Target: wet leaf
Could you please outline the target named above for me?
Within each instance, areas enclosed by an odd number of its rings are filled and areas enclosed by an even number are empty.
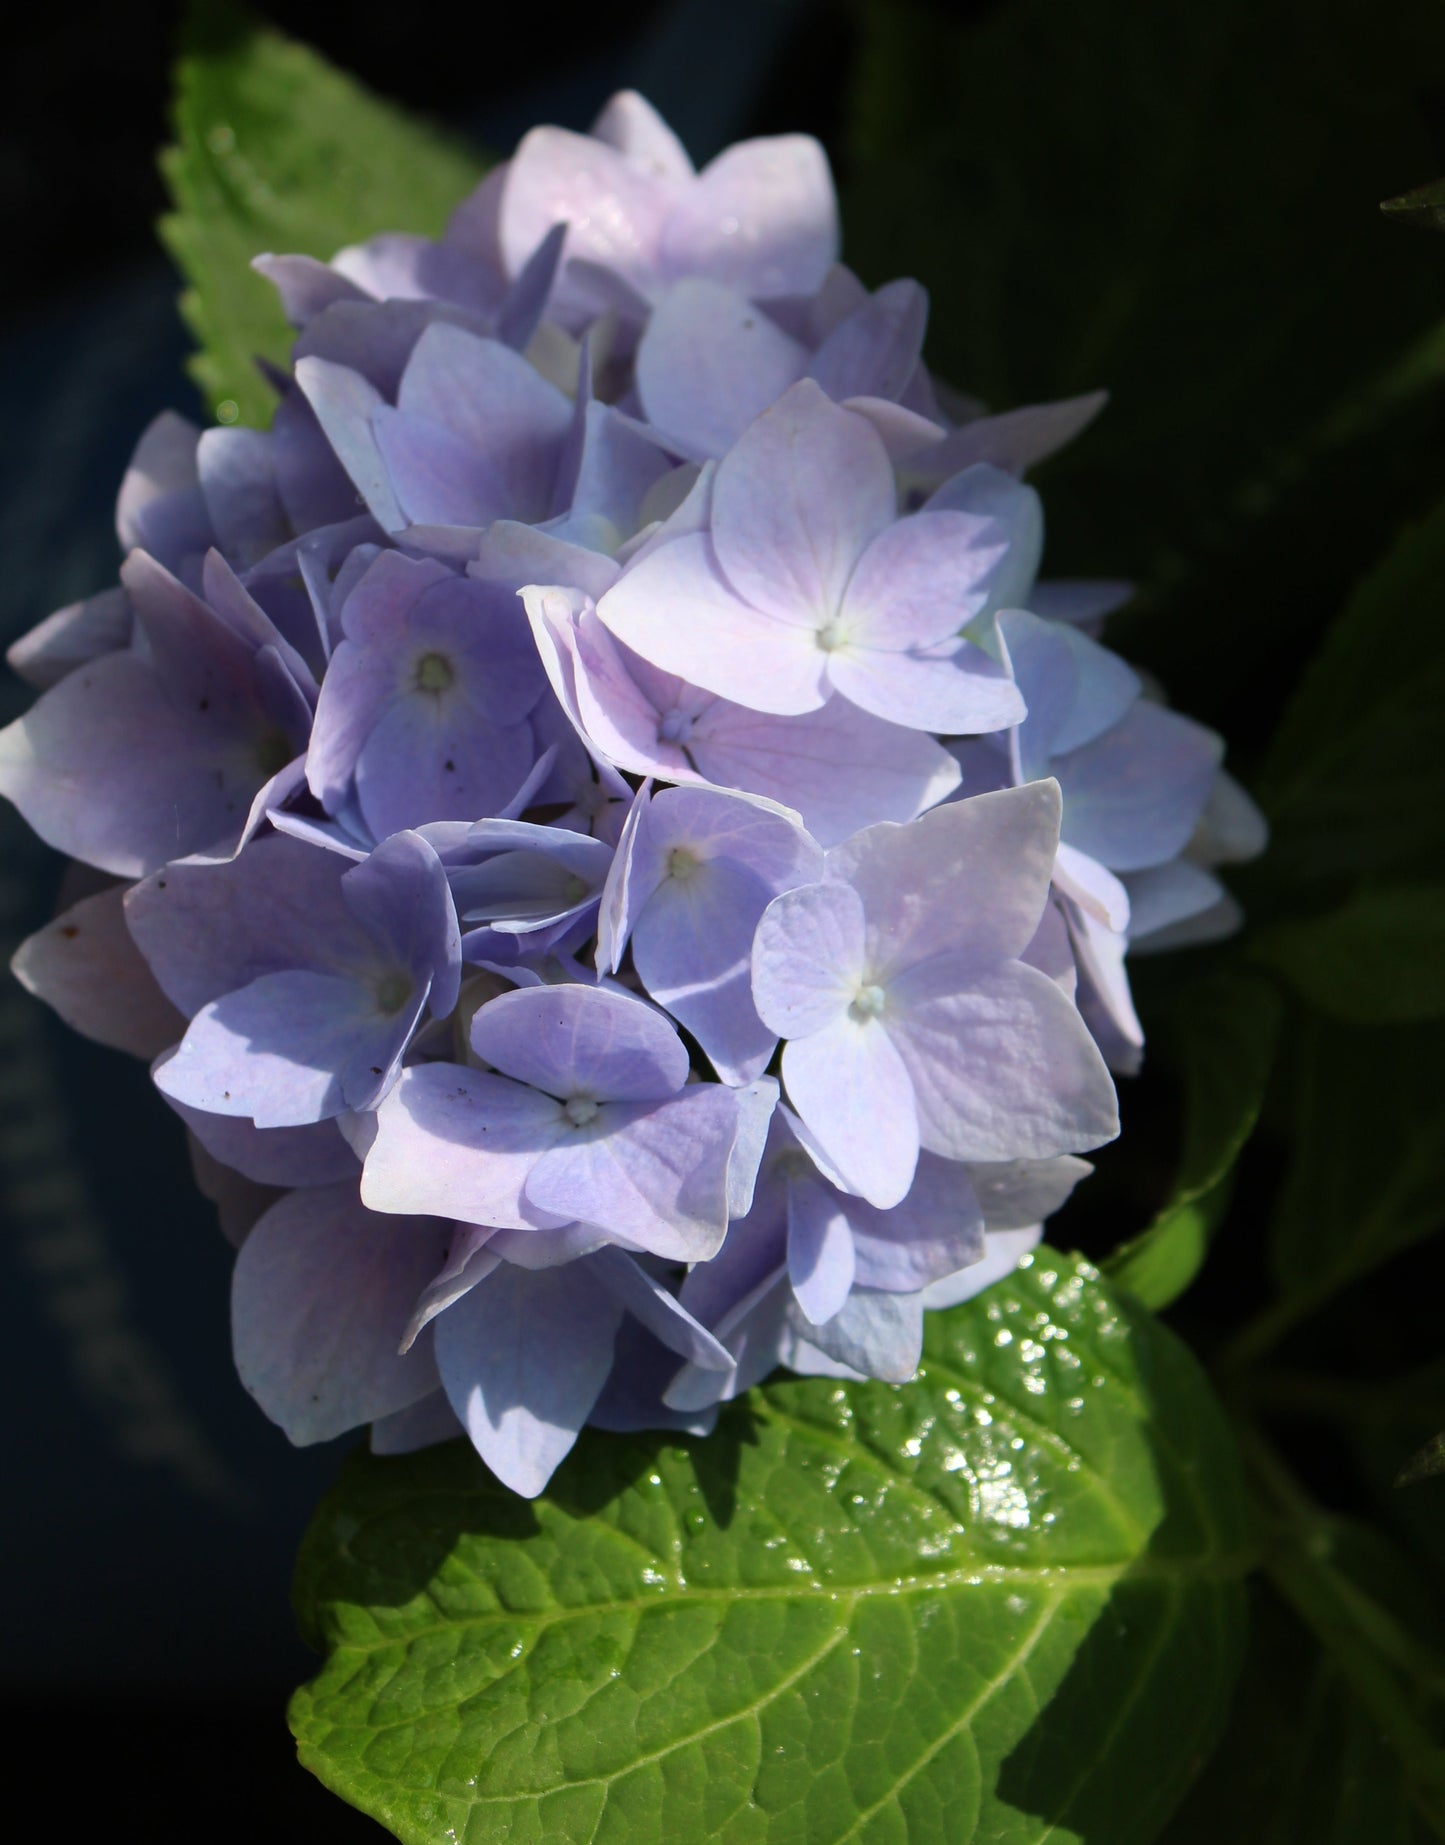
[[[355,1459],[322,1509],[302,1551],[297,1599],[327,1664],[292,1704],[302,1760],[331,1787],[411,1840],[673,1843],[678,1840],[876,1842],[1149,1840],[1177,1800],[1216,1732],[1240,1646],[1245,1538],[1232,1446],[1208,1387],[1185,1349],[1145,1313],[1116,1299],[1086,1265],[1044,1250],[983,1298],[932,1318],[921,1379],[903,1388],[819,1380],[775,1382],[726,1412],[713,1436],[697,1444],[588,1435],[535,1505],[510,1497],[462,1444],[402,1460]]]

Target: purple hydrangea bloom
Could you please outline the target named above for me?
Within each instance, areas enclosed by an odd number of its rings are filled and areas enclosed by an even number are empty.
[[[352,798],[374,838],[441,819],[468,819],[500,811],[525,780],[537,753],[528,718],[546,685],[514,595],[453,571],[441,563],[381,552],[354,587],[340,612],[342,634],[326,673],[307,756],[308,786],[330,813],[342,812]]]
[[[403,1053],[426,1007],[444,1017],[456,1004],[460,973],[460,938],[445,871],[433,850],[414,833],[398,833],[349,870],[338,857],[277,837],[260,840],[228,869],[175,865],[134,889],[126,907],[131,930],[168,997],[194,1016],[173,1057],[157,1071],[157,1086],[179,1103],[214,1114],[248,1117],[260,1128],[297,1126],[376,1106],[396,1080]]]
[[[774,897],[822,875],[824,853],[791,816],[718,790],[678,786],[651,797],[646,786],[638,793],[608,878],[598,930],[598,966],[615,973],[630,942],[634,967],[647,993],[693,1033],[723,1082],[743,1085],[763,1074],[778,1038],[758,1016],[751,994],[751,952],[759,919]]]
[[[509,819],[481,820],[467,832],[466,858],[448,871],[462,923],[475,925],[463,934],[463,955],[468,961],[511,960],[520,955],[537,956],[578,947],[594,930],[598,907],[613,864],[613,849],[605,841],[565,827],[551,827]]]
[[[698,1430],[771,1367],[903,1382],[916,1368],[925,1312],[984,1287],[1031,1244],[1118,1123],[1111,1076],[1141,1054],[1124,956],[1230,928],[1237,915],[1215,871],[1263,846],[1260,816],[1219,767],[1219,739],[1157,702],[1096,634],[1126,585],[1040,579],[1044,511],[1025,471],[1084,429],[1103,394],[989,415],[927,372],[925,291],[905,278],[870,293],[837,260],[837,209],[823,152],[801,135],[743,143],[698,172],[650,106],[625,92],[584,136],[539,128],[459,206],[440,241],[387,233],[324,262],[284,253],[260,258],[298,332],[270,431],[206,430],[165,414],[144,435],[120,491],[121,583],[42,621],[9,656],[42,695],[0,738],[0,785],[39,833],[86,866],[59,917],[20,948],[16,974],[80,1030],[151,1060],[155,1083],[188,1126],[194,1169],[236,1247],[233,1340],[244,1383],[296,1442],[371,1423],[375,1450],[395,1454],[462,1432],[514,1491],[538,1493],[583,1426]]]
[[[684,1261],[704,1259],[720,1244],[727,1225],[727,1166],[738,1131],[738,1104],[732,1091],[719,1084],[690,1085],[687,1049],[663,1016],[629,995],[578,986],[520,988],[483,1005],[471,1022],[470,1047],[490,1068],[476,1071],[438,1062],[410,1068],[377,1113],[377,1136],[366,1158],[362,1197],[375,1209],[428,1212],[509,1229],[553,1228],[579,1217],[624,1246]]]
[[[831,1163],[868,1202],[887,1209],[907,1196],[922,1148],[959,1161],[1043,1158],[1096,1146],[1118,1133],[1113,1084],[1078,1014],[1048,977],[1019,959],[1034,935],[1047,899],[1058,835],[1058,785],[1042,782],[945,806],[907,825],[872,827],[827,855],[825,880],[781,895],[765,911],[753,948],[753,991],[759,1014],[786,1041],[781,1073],[794,1107]]]
[[[215,551],[208,554],[204,601],[143,551],[133,551],[121,572],[139,629],[138,642],[88,660],[54,684],[26,714],[0,733],[0,788],[44,839],[82,861],[119,876],[135,878],[189,852],[231,853],[262,821],[267,804],[297,784],[317,691],[309,670]]]
[[[532,130],[500,173],[474,216],[482,235],[492,234],[506,272],[515,275],[543,235],[556,223],[568,224],[563,281],[551,308],[564,323],[575,326],[612,307],[645,317],[648,302],[671,281],[699,275],[740,289],[757,299],[810,294],[821,282],[838,249],[837,208],[826,158],[816,140],[798,134],[740,143],[724,151],[698,175],[676,136],[641,96],[623,91],[608,104],[586,137],[549,126]]]
[[[1050,775],[1059,782],[1062,798],[1061,836],[1054,872],[1055,900],[1080,981],[1079,1004],[1115,1069],[1136,1069],[1144,1035],[1133,1006],[1123,960],[1135,925],[1125,874],[1153,873],[1139,890],[1158,906],[1158,914],[1181,919],[1211,905],[1218,890],[1198,868],[1179,860],[1195,833],[1220,772],[1221,741],[1214,733],[1142,695],[1141,681],[1126,663],[1076,629],[1016,608],[996,617],[1000,648],[1027,702],[1028,714],[1005,738],[981,738],[953,746],[968,788],[1017,785]]]
[[[788,715],[816,710],[836,693],[873,715],[920,730],[989,731],[1019,720],[1024,704],[1005,673],[958,632],[987,604],[987,582],[1004,554],[987,518],[941,509],[897,519],[894,474],[882,442],[866,419],[833,405],[813,384],[799,383],[753,424],[717,469],[708,532],[680,536],[643,556],[600,601],[597,613],[616,636],[653,665],[755,710]]]
[[[784,717],[734,703],[653,667],[612,636],[588,598],[573,590],[534,587],[523,592],[538,646],[559,702],[596,756],[629,773],[739,789],[795,808],[820,844],[832,845],[873,821],[911,819],[958,786],[960,770],[939,743],[916,729],[892,724],[836,697],[814,711]]]

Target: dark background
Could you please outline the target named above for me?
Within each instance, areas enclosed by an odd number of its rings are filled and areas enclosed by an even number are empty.
[[[877,90],[860,126],[846,110],[862,28],[844,0],[686,0],[487,9],[462,36],[391,2],[261,9],[377,89],[502,154],[537,120],[580,128],[624,84],[648,93],[700,161],[744,134],[807,130],[828,146],[846,194],[845,246],[871,283],[916,271],[935,289],[931,354],[949,380],[1005,404],[1105,383],[1116,389],[1109,417],[1044,479],[1053,569],[1137,577],[1143,591],[1116,644],[1161,672],[1184,706],[1227,730],[1233,764],[1249,774],[1312,645],[1394,530],[1445,487],[1440,393],[1316,470],[1306,497],[1290,475],[1296,436],[1438,315],[1445,298],[1445,245],[1383,223],[1375,202],[1445,171],[1445,73],[1389,33],[1341,54],[1366,8],[1278,0],[1214,43],[1184,0],[1137,7],[1137,47],[1100,29],[1096,66],[1079,65],[1070,116],[1028,118],[1033,70],[1057,99],[1046,30],[1023,66],[977,77],[1007,98],[996,105],[940,63],[935,92]],[[382,1839],[295,1766],[284,1720],[286,1696],[313,1667],[289,1617],[288,1580],[298,1536],[349,1442],[298,1453],[261,1417],[235,1380],[228,1347],[229,1252],[188,1178],[182,1132],[135,1063],[78,1039],[7,981],[0,984],[0,1342],[7,1368],[1,1694],[21,1765],[42,1759],[56,1809],[139,1824],[143,1838]],[[166,202],[156,169],[179,6],[34,8],[10,28],[0,187],[8,260],[0,313],[0,642],[114,577],[113,495],[138,432],[163,406],[205,417],[183,370],[187,344],[151,225]],[[1440,1351],[1438,1262],[1424,1248],[1395,1261],[1311,1329],[1302,1357],[1347,1381]],[[1096,1255],[1142,1224],[1169,1183],[1179,1149],[1176,1097],[1164,1058],[1124,1094],[1126,1154],[1106,1154],[1056,1234]],[[1266,1296],[1262,1233],[1288,1140],[1268,1133],[1247,1154],[1222,1248],[1170,1320],[1206,1355]],[[1418,1434],[1386,1429],[1369,1478],[1328,1426],[1292,1425],[1292,1460],[1328,1506],[1368,1511]],[[0,945],[5,952],[52,912],[60,866],[7,808],[0,810]],[[1180,111],[1198,124],[1172,188],[1155,188],[1114,126],[1133,55],[1179,72],[1172,87],[1141,81],[1173,159]],[[1330,74],[1265,91],[1265,116],[1251,121],[1230,73],[1264,57],[1293,77],[1317,60]],[[1101,265],[1114,267],[1077,351],[1050,337]],[[1007,286],[970,290],[970,222],[1010,257]],[[985,145],[1023,125],[997,172],[955,154],[973,107]],[[1140,969],[1146,1025],[1192,958]],[[1254,164],[1234,189],[1211,178],[1244,137]],[[1401,1531],[1441,1514],[1437,1481],[1402,1514]],[[1252,917],[1266,919],[1279,886],[1238,879]],[[1047,239],[1033,232],[1027,201],[1064,198]],[[0,722],[24,709],[30,693],[0,678]],[[1007,297],[998,325],[973,310],[973,294]],[[999,211],[1019,218],[1012,241],[997,236]],[[935,7],[939,19],[1005,9]]]

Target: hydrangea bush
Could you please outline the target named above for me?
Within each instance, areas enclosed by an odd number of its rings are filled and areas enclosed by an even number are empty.
[[[841,261],[840,213],[823,149],[802,134],[740,142],[699,169],[641,96],[616,95],[586,135],[537,127],[470,192],[464,159],[274,35],[249,33],[183,67],[172,242],[191,277],[215,428],[164,413],[143,435],[119,492],[120,584],[41,621],[8,656],[39,696],[0,738],[0,790],[71,863],[60,913],[15,956],[18,978],[83,1033],[145,1058],[235,1249],[232,1344],[244,1386],[297,1444],[366,1431],[302,1549],[297,1604],[327,1663],[292,1705],[303,1761],[408,1841],[980,1841],[1195,1845],[1267,1810],[1255,1837],[1408,1837],[1445,1826],[1429,1724],[1439,1665],[1395,1607],[1405,1574],[1316,1507],[1261,1431],[1274,1405],[1338,1403],[1342,1387],[1270,1370],[1278,1343],[1431,1225],[1439,1105],[1410,1071],[1439,986],[1408,974],[1442,912],[1433,885],[1391,882],[1442,813],[1415,751],[1440,680],[1419,588],[1445,568],[1445,523],[1425,524],[1369,582],[1302,683],[1258,779],[1275,833],[1223,764],[1222,736],[1168,703],[1167,684],[1234,731],[1235,681],[1271,682],[1268,601],[1311,581],[1309,548],[1281,546],[1251,597],[1196,544],[1198,621],[1158,622],[1159,585],[1073,576],[1069,498],[1049,549],[1034,469],[1054,455],[1088,505],[1092,561],[1146,578],[1138,533],[1169,496],[1118,491],[1103,391],[990,410],[928,368],[951,328],[911,279],[870,288]],[[1285,1715],[1324,1708],[1381,1797],[1373,1832],[1271,1787]],[[1232,1192],[1242,1328],[1199,1340],[1229,1399],[1155,1317],[1197,1274]],[[1241,1229],[1277,1177],[1244,1157],[1267,1087],[1294,1140],[1268,1239],[1276,1299],[1250,1320]],[[1220,441],[1206,415],[1167,433],[1184,492],[1199,492]],[[1177,1825],[1169,1816],[1219,1739],[1244,1647],[1251,1571],[1256,1637],[1234,1728]],[[1076,1225],[1108,1274],[1039,1240],[1077,1187]],[[896,183],[887,209],[933,235],[949,201]],[[326,188],[340,149],[368,182],[360,216]],[[1406,389],[1392,371],[1387,392],[1321,429],[1359,429]],[[268,135],[310,137],[306,162],[267,164]],[[1220,871],[1248,860],[1249,934]],[[1389,679],[1381,624],[1420,671]]]
[[[333,257],[258,256],[297,334],[272,428],[197,428],[167,412],[144,434],[120,491],[121,585],[47,619],[9,654],[43,695],[0,739],[0,787],[42,837],[113,884],[21,948],[20,977],[83,1030],[154,1056],[154,1083],[189,1125],[237,1240],[235,1361],[262,1408],[302,1443],[367,1423],[382,1454],[466,1433],[505,1484],[535,1496],[583,1426],[708,1430],[718,1406],[775,1369],[903,1382],[917,1370],[925,1310],[972,1295],[1025,1251],[1119,1125],[1111,1072],[1136,1069],[1142,1042],[1125,952],[1227,930],[1234,914],[1212,866],[1259,850],[1263,822],[1220,765],[1223,747],[1094,637],[1124,586],[1041,577],[1045,520],[1026,469],[1081,432],[1103,396],[988,415],[933,380],[922,358],[928,297],[909,279],[869,292],[840,261],[837,202],[823,149],[805,135],[740,142],[699,172],[644,98],[619,93],[585,136],[539,127],[457,207],[441,240],[388,232]]]

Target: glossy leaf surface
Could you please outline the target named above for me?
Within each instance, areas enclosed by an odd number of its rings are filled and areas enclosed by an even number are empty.
[[[588,1436],[534,1505],[507,1495],[460,1444],[397,1462],[357,1458],[319,1514],[300,1559],[298,1601],[327,1663],[292,1705],[303,1763],[406,1841],[628,1841],[928,1841],[1149,1840],[1175,1804],[1217,1731],[1240,1649],[1245,1541],[1233,1450],[1203,1376],[1172,1335],[1113,1295],[1087,1266],[1044,1249],[982,1299],[932,1318],[921,1379],[903,1388],[820,1380],[775,1382],[728,1411],[706,1443]]]

